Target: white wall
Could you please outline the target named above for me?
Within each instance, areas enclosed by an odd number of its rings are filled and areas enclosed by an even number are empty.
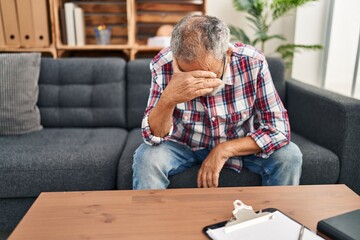
[[[356,83],[354,95],[355,98],[360,99],[360,62],[359,60],[358,69]],[[359,56],[358,56],[360,60],[360,53],[359,51]]]
[[[355,61],[360,28],[360,0],[334,0],[334,9],[331,23],[329,21],[331,9],[330,8],[332,0],[319,0],[316,2],[309,2],[295,11],[297,12],[281,18],[270,28],[270,33],[282,34],[287,38],[289,43],[304,44],[319,44],[324,45],[325,49],[318,51],[305,50],[299,53],[295,53],[293,61],[292,72],[288,71],[286,75],[287,79],[291,77],[310,84],[328,89],[346,95],[350,95],[355,65]],[[232,4],[232,0],[207,0],[207,14],[215,16],[227,23],[243,28],[250,36],[255,35],[245,18],[245,13],[236,11]],[[265,47],[265,54],[268,56],[275,56],[274,52],[280,41],[276,40],[271,40]],[[359,62],[355,97],[360,98],[360,64]]]
[[[351,92],[354,73],[359,36],[360,26],[360,0],[336,0],[334,3],[334,8],[330,40],[329,51],[329,56],[327,62],[326,76],[325,83],[325,88],[342,94],[350,96]]]
[[[360,0],[333,0],[333,9],[330,8],[332,1],[326,0],[321,0],[318,2],[312,3],[313,7],[309,8],[302,7],[297,10],[295,30],[295,43],[304,43],[311,44],[320,42],[324,47],[324,51],[310,51],[299,54],[295,54],[293,62],[292,77],[301,81],[314,85],[319,86],[344,95],[351,96],[351,92],[360,30]],[[355,93],[355,97],[360,98],[360,85],[358,80]],[[357,79],[360,79],[359,70]]]
[[[207,8],[206,10],[208,15],[216,16],[221,20],[228,24],[231,24],[243,28],[250,36],[254,36],[254,31],[248,26],[248,22],[245,18],[246,14],[244,12],[240,12],[236,11],[232,4],[232,0],[207,0]],[[293,13],[288,16],[278,19],[275,23],[270,30],[270,33],[282,34],[290,41],[288,42],[293,42],[294,36],[295,13]],[[273,56],[274,52],[280,41],[276,40],[270,40],[265,46],[265,54],[268,56]]]
[[[294,42],[296,44],[325,44],[325,40],[327,23],[328,9],[330,1],[328,0],[319,0],[321,1],[309,3],[297,9],[295,29],[296,28]],[[295,53],[293,61],[292,72],[292,77],[299,80],[313,85],[320,86],[322,81],[322,71],[324,51],[303,51],[300,53]]]

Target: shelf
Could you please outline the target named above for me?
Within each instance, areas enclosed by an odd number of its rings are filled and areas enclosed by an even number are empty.
[[[15,47],[5,46],[0,46],[0,51],[9,52],[43,52],[51,52],[55,50],[55,47],[23,47],[19,47],[13,46]]]
[[[90,44],[92,45],[75,46],[61,45],[57,47],[57,49],[62,50],[83,50],[127,50],[131,48],[130,45],[94,45]]]
[[[134,60],[138,57],[146,57],[150,58],[154,57],[156,53],[163,49],[163,47],[147,46],[146,44],[149,37],[155,36],[158,29],[161,25],[168,24],[173,25],[184,16],[193,13],[205,14],[206,4],[206,0],[173,0],[169,1],[163,0],[66,0],[45,0],[48,2],[50,34],[51,46],[43,47],[0,46],[0,52],[37,52],[50,53],[54,58],[80,55],[83,56],[106,56],[121,55],[130,60]],[[81,46],[74,46],[64,45],[61,38],[61,30],[59,14],[59,8],[62,8],[66,2],[73,2],[84,10],[85,32],[87,45]],[[97,45],[95,39],[94,27],[103,24],[111,27],[112,31],[112,37],[109,45]]]
[[[132,48],[135,50],[140,51],[159,51],[163,49],[164,47],[149,46],[145,45],[136,45]]]
[[[55,45],[51,45],[47,47],[28,47],[10,46],[0,46],[0,52],[40,52],[51,53],[55,58],[57,57]]]

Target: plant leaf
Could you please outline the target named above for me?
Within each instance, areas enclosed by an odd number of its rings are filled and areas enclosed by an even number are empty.
[[[241,11],[249,11],[252,7],[252,2],[254,1],[250,0],[233,0],[233,4],[236,9],[236,10]]]
[[[323,46],[321,45],[310,45],[292,44],[287,44],[283,45],[280,45],[276,50],[282,57],[284,59],[288,59],[293,57],[295,52],[300,52],[300,50],[319,50],[323,48]]]
[[[317,1],[319,0],[273,0],[272,5],[271,3],[270,7],[273,12],[272,18],[275,20],[282,16],[286,13],[293,9],[294,9],[308,2],[312,2]]]
[[[236,27],[232,25],[229,25],[230,32],[232,36],[232,39],[235,40],[239,41],[245,44],[251,44],[250,39],[243,29]]]
[[[233,0],[233,4],[236,10],[246,12],[252,16],[256,18],[260,16],[267,5],[266,6],[267,3],[263,0]]]
[[[264,10],[266,5],[264,0],[252,0],[254,1],[250,1],[252,2],[252,6],[248,13],[256,18],[258,18],[262,16],[263,10]]]
[[[263,41],[267,41],[273,39],[279,39],[285,41],[286,41],[286,39],[283,35],[275,34],[277,35],[272,35],[268,36],[268,35],[265,37],[264,37]]]

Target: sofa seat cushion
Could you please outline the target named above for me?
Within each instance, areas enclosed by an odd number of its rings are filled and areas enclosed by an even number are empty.
[[[95,128],[91,129],[81,128],[46,128],[41,131],[19,136],[14,136],[0,137],[0,198],[27,197],[34,197],[38,196],[40,192],[49,191],[72,191],[114,189],[116,182],[116,174],[118,162],[127,136],[127,131],[122,129],[114,128]]]
[[[307,139],[293,132],[292,132],[291,136],[291,140],[298,145],[302,152],[303,156],[302,174],[301,175],[300,184],[333,184],[337,182],[339,177],[340,171],[340,162],[338,156],[331,151],[319,145],[314,143]]]
[[[298,145],[303,154],[303,163],[300,184],[331,184],[336,183],[339,176],[340,166],[338,157],[333,152],[306,139],[295,133],[292,133],[292,141]],[[252,186],[261,185],[261,180],[260,176],[255,174],[244,168],[240,174],[239,174],[232,170],[223,168],[220,174],[219,185],[225,187],[240,186]],[[177,175],[170,177],[170,183],[169,188],[196,187],[197,174],[200,167],[199,165],[191,168]]]
[[[118,170],[118,176],[117,185],[118,189],[132,189],[132,169],[133,155],[135,151],[143,142],[140,129],[138,128],[132,130],[129,134],[125,148],[120,159]],[[259,176],[245,169],[239,174],[232,170],[228,169],[223,169],[220,178],[220,186],[255,186],[261,184],[261,180]],[[201,165],[197,165],[190,168],[183,172],[176,175],[170,177],[170,183],[169,188],[189,188],[196,187],[196,179],[198,170]],[[237,178],[239,180],[233,180]]]
[[[295,133],[292,133],[292,141],[299,146],[303,154],[303,164],[301,180],[301,184],[327,184],[336,183],[339,175],[340,168],[339,159],[333,152],[310,141]],[[133,155],[138,146],[143,142],[141,135],[140,128],[131,131],[129,134],[126,145],[119,162],[117,185],[118,189],[132,189],[132,169]],[[241,174],[229,169],[224,168],[220,175],[219,186],[227,187],[234,186],[254,186],[261,185],[261,180],[260,176],[253,173],[246,169],[242,170]],[[197,175],[200,165],[192,167],[181,173],[170,177],[170,183],[169,188],[185,188],[196,187],[196,181]]]
[[[242,169],[240,174],[232,170],[224,167],[221,171],[219,179],[219,187],[230,187],[253,186],[257,186],[261,185],[261,179],[260,175],[255,174],[247,169]],[[173,176],[169,178],[170,182],[169,188],[197,188],[197,175],[201,165],[196,165],[179,174]]]
[[[133,156],[135,151],[143,142],[143,141],[140,128],[135,128],[129,132],[126,144],[119,161],[118,169],[117,174],[118,174],[117,181],[117,188],[123,190],[127,190],[132,189],[132,170]]]

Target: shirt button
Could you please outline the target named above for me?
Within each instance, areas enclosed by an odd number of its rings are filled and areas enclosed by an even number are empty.
[[[184,119],[186,122],[188,120],[188,116],[184,116],[183,120]]]
[[[212,121],[214,122],[216,119],[215,117],[212,117],[211,120]]]
[[[246,118],[247,116],[244,112],[242,115],[242,118]]]

